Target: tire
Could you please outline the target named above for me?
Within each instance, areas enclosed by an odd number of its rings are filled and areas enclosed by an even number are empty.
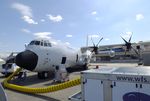
[[[48,78],[48,72],[38,72],[38,78],[40,79],[44,79]]]

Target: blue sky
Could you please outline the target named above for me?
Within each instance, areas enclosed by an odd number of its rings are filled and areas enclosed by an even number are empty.
[[[86,45],[86,38],[88,34],[90,38],[93,37],[94,42],[97,43],[99,38],[104,37],[100,45],[111,44],[123,43],[123,41],[120,37],[120,35],[127,39],[128,39],[132,32],[133,34],[132,42],[145,41],[149,41],[150,30],[149,25],[150,27],[150,12],[149,14],[150,5],[149,7],[150,1],[148,0],[0,0],[0,13],[1,11],[0,18],[0,51],[20,51],[24,50],[24,44],[29,42],[36,37],[46,37],[55,39],[60,40],[65,43],[74,47],[78,48]],[[89,39],[89,43],[91,46],[91,42]]]

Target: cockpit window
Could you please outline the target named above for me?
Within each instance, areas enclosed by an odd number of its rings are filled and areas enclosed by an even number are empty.
[[[29,45],[38,45],[47,47],[51,47],[52,46],[50,42],[48,41],[39,41],[33,40],[35,41],[31,41]]]
[[[47,46],[47,43],[44,43],[44,46]]]
[[[43,42],[41,42],[41,46],[43,46]]]
[[[51,47],[51,43],[48,42],[50,41],[44,41],[44,46],[49,47]]]
[[[51,47],[51,43],[48,43],[48,46]]]
[[[34,42],[36,41],[31,41],[29,45],[34,45]]]
[[[29,45],[40,45],[40,41],[31,41]]]
[[[40,45],[40,41],[35,41],[35,45]]]

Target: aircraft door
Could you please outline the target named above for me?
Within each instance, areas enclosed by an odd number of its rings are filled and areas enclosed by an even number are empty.
[[[51,61],[50,57],[50,53],[48,49],[45,48],[44,52],[42,53],[45,53],[40,55],[42,55],[44,60],[42,66],[43,66],[47,69],[49,69],[50,65],[50,61]]]
[[[66,57],[62,57],[62,59],[61,64],[65,64],[66,62]]]

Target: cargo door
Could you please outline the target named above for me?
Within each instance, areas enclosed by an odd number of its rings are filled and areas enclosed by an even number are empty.
[[[139,91],[138,86],[138,84],[134,83],[122,82],[118,82],[114,81],[116,82],[112,82],[111,89],[112,87],[112,101],[139,101],[139,96],[135,95],[134,92],[138,92]]]
[[[83,90],[84,88],[83,93],[84,93],[83,96],[84,94],[83,100],[86,101],[103,101],[103,82],[101,80],[91,79],[86,79],[83,85]]]

